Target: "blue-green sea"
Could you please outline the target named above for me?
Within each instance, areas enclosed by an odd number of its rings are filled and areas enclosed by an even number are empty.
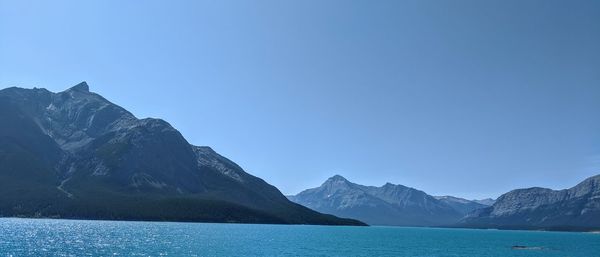
[[[206,224],[202,223],[141,222],[33,219],[1,218],[0,223],[0,256],[269,256],[387,256],[430,257],[453,256],[486,257],[537,256],[554,257],[600,257],[600,234],[559,232],[513,231],[423,228],[379,227],[343,227],[296,225]],[[529,246],[533,249],[511,249],[515,245]]]

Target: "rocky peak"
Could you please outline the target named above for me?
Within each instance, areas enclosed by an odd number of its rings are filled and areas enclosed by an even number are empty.
[[[331,177],[328,179],[319,187],[317,189],[323,192],[327,195],[336,194],[336,193],[345,192],[351,190],[355,190],[354,185],[343,177],[339,175],[334,175],[336,176]]]
[[[382,187],[395,187],[396,185],[389,182],[385,183]]]
[[[84,81],[74,86],[67,90],[68,91],[86,92],[89,92],[89,85]]]
[[[345,183],[349,181],[342,176],[340,175],[335,175],[326,180],[328,181],[326,181],[324,184],[335,183]]]

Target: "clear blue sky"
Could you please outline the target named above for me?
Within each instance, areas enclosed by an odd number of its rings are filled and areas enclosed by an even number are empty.
[[[591,175],[600,174],[600,1],[320,1],[8,1],[0,0],[0,86],[43,87],[59,92],[85,79],[93,90],[141,117],[158,117],[167,120],[193,144],[210,146],[288,194],[316,186],[332,174],[340,174],[358,183],[378,186],[388,181],[418,188],[432,194],[449,194],[469,198],[494,197],[513,188],[533,186],[566,188]]]

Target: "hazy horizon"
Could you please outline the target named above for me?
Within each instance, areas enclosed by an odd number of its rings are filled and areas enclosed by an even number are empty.
[[[178,1],[165,5],[150,0],[142,5],[112,1],[7,2],[0,0],[0,83],[0,87],[43,87],[55,92],[62,91],[82,81],[87,81],[92,91],[125,108],[140,118],[151,117],[164,119],[178,129],[191,144],[209,146],[238,164],[248,172],[265,180],[289,195],[317,186],[337,173],[356,183],[379,186],[388,182],[413,187],[433,195],[449,195],[471,199],[494,198],[512,189],[537,186],[561,189],[572,187],[586,178],[600,173],[600,50],[600,2],[585,1],[569,4],[558,1],[475,1],[453,2],[405,1],[358,2],[330,1],[235,3],[192,1]]]

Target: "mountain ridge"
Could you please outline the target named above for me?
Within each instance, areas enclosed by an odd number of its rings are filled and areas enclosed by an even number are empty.
[[[600,174],[588,178],[569,189],[555,190],[538,187],[533,187],[521,189],[516,189],[506,193],[499,197],[494,205],[471,213],[464,218],[458,225],[464,227],[509,229],[535,229],[558,230],[570,230],[583,231],[600,229]]]
[[[437,199],[420,190],[405,186],[387,183],[379,187],[373,186],[365,186],[353,183],[339,175],[334,175],[318,187],[305,190],[293,196],[287,196],[290,200],[322,212],[344,217],[354,218],[372,225],[426,226],[438,226],[451,224],[459,220],[465,213],[464,208],[461,203],[450,204],[445,201]],[[478,206],[479,204],[466,200],[470,204]]]
[[[161,119],[149,118],[139,119],[123,108],[90,91],[88,83],[82,82],[64,91],[55,93],[40,88],[28,89],[13,87],[0,90],[0,118],[7,123],[0,127],[0,186],[0,216],[52,217],[73,218],[195,221],[350,225],[362,225],[361,222],[322,214],[288,201],[278,190],[261,179],[247,173],[235,163],[217,153],[209,147],[192,145],[174,128],[167,122]]]

